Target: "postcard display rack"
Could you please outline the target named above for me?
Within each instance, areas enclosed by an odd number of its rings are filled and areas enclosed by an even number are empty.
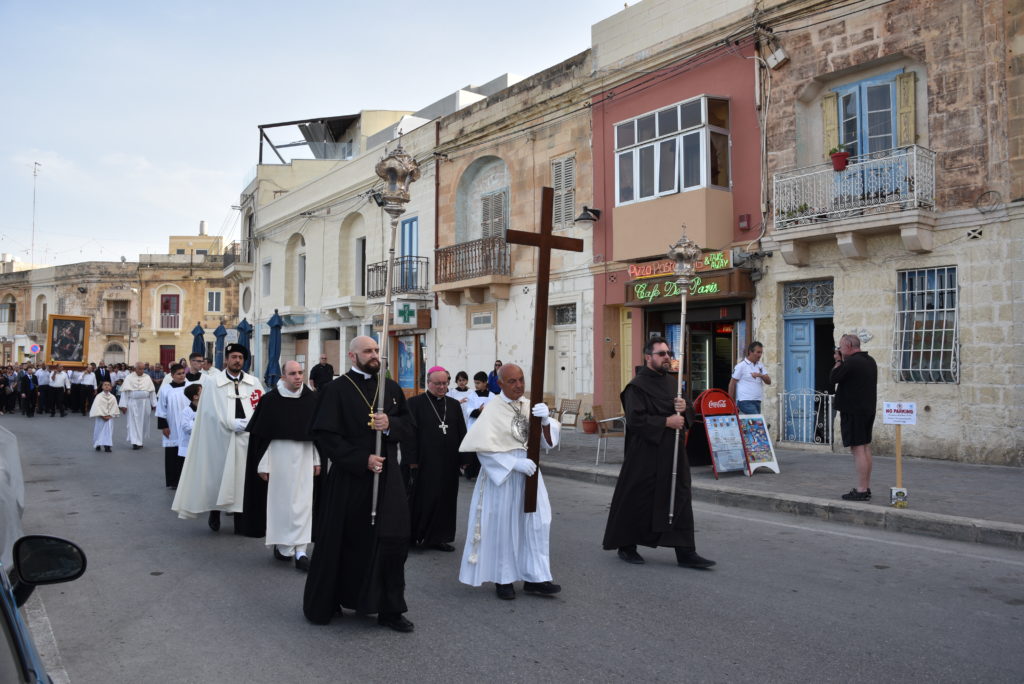
[[[710,389],[701,393],[696,402],[698,410],[703,417],[714,475],[718,478],[719,473],[741,471],[749,477],[757,468],[765,468],[776,473],[780,472],[779,466],[763,415],[738,415],[736,406],[731,397],[721,389]]]

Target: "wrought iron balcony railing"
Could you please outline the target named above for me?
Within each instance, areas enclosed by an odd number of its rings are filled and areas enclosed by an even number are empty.
[[[392,279],[393,294],[429,294],[429,259],[425,257],[402,256],[394,259]],[[386,269],[387,261],[367,265],[367,297],[384,297],[386,284]]]
[[[26,320],[24,324],[25,334],[47,334],[47,319],[34,319],[32,320]]]
[[[486,276],[511,274],[509,245],[503,236],[496,236],[453,245],[435,250],[435,283],[440,284],[461,281]]]
[[[102,331],[106,334],[118,334],[123,335],[127,334],[131,326],[131,321],[127,318],[102,318]]]
[[[835,171],[830,163],[781,172],[774,175],[774,223],[776,231],[821,221],[832,221],[866,213],[876,208],[897,211],[935,206],[935,152],[919,146],[909,146],[849,158],[847,169]]]
[[[161,313],[159,316],[159,328],[164,330],[173,329],[180,329],[180,314],[176,313]]]

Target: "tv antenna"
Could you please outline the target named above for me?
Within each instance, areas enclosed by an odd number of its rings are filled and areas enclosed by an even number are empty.
[[[33,192],[32,215],[32,226],[30,250],[30,263],[34,266],[35,263],[34,254],[35,224],[36,224],[36,180],[41,163],[37,162],[33,162]]]

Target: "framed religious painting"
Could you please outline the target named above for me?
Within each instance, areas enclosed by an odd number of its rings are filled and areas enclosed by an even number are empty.
[[[61,364],[67,367],[85,367],[88,362],[88,347],[91,317],[85,316],[55,315],[50,314],[48,318],[46,345],[43,351],[44,363],[49,364]]]

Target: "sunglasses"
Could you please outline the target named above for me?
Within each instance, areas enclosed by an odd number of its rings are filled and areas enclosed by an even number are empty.
[[[660,351],[658,352],[654,352],[653,351],[652,356],[659,356],[663,357],[665,356],[674,357],[674,353],[671,351]]]

